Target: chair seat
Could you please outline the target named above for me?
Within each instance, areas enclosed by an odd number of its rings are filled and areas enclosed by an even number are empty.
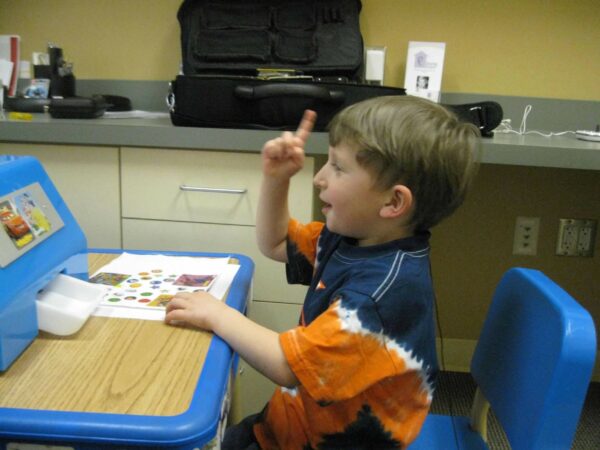
[[[477,432],[473,431],[470,427],[468,418],[460,416],[450,416],[430,414],[427,417],[420,433],[416,440],[407,448],[410,450],[434,450],[438,449],[443,450],[489,450],[489,448]]]

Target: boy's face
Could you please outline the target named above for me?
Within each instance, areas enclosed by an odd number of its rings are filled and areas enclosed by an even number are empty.
[[[321,191],[319,197],[324,204],[322,211],[326,218],[327,227],[334,232],[349,237],[358,239],[360,245],[369,245],[377,242],[371,242],[380,220],[380,210],[386,201],[388,193],[374,188],[372,175],[356,161],[356,151],[344,144],[334,147],[330,147],[328,161],[315,176],[314,183]]]

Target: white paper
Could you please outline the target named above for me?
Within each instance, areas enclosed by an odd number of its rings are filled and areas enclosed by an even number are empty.
[[[443,69],[445,50],[445,43],[437,42],[423,42],[409,41],[405,79],[405,87],[407,94],[427,98],[433,101],[439,102],[441,88]]]
[[[365,50],[366,55],[365,80],[371,84],[375,83],[383,86],[384,80],[385,61],[386,51],[386,47],[367,47]]]
[[[229,264],[229,257],[217,258],[196,257],[184,256],[171,256],[159,254],[134,254],[125,252],[96,272],[134,273],[150,269],[155,266],[159,266],[168,265],[170,270],[174,272],[203,272],[214,268],[217,272]]]
[[[10,82],[8,84],[8,96],[16,96],[17,84],[20,71],[19,67],[20,61],[20,37],[17,35],[0,35],[0,59],[3,59],[12,62]]]
[[[165,317],[165,310],[161,309],[117,307],[101,305],[96,308],[92,315],[103,317],[124,318],[135,319],[163,321]],[[218,299],[223,300],[231,285],[240,267],[238,264],[229,264],[224,269],[215,283],[208,292]]]
[[[0,77],[2,85],[6,87],[10,86],[13,68],[13,63],[10,61],[4,59],[0,59]]]
[[[93,314],[99,316],[153,320],[164,320],[165,312],[164,307],[156,306],[158,298],[163,295],[170,296],[176,293],[173,281],[188,274],[203,275],[214,275],[214,279],[206,289],[195,287],[178,287],[189,292],[193,290],[206,290],[213,296],[222,300],[230,287],[239,268],[238,264],[229,264],[229,258],[213,258],[178,256],[157,255],[141,255],[124,253],[94,273],[90,279],[101,283],[118,282],[109,287],[109,291]],[[146,288],[137,289],[130,289],[136,294],[127,294],[128,286],[137,288],[142,283],[146,283]],[[145,273],[149,274],[147,279],[155,280],[137,282],[136,278]],[[150,295],[145,304],[140,304],[141,295]],[[130,301],[125,301],[128,295],[135,297]],[[112,304],[109,300],[113,296],[117,302]],[[110,280],[110,275],[116,275],[116,280]],[[119,282],[119,273],[125,277]],[[148,287],[153,283],[157,283],[157,286]],[[107,274],[106,280],[101,278]],[[156,270],[152,268],[166,268]],[[161,285],[158,281],[166,283]]]
[[[139,110],[132,110],[130,111],[106,111],[102,117],[106,119],[129,119],[133,118],[156,119],[163,119],[171,117],[168,112],[147,111]]]

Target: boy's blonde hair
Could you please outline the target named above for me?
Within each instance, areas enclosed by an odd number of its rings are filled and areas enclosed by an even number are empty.
[[[471,184],[478,167],[480,132],[474,125],[462,122],[451,112],[442,106],[427,100],[410,96],[378,97],[354,104],[337,114],[329,125],[329,142],[331,146],[346,144],[357,151],[356,158],[359,163],[373,174],[375,187],[386,189],[396,184],[403,184],[411,190],[416,203],[412,223],[416,230],[426,230],[435,225],[461,205]]]

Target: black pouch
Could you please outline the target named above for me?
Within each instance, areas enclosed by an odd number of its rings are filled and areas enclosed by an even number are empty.
[[[89,119],[99,117],[103,115],[108,105],[104,97],[100,96],[94,96],[90,97],[78,97],[56,98],[51,99],[49,107],[49,112],[52,118],[78,119]]]
[[[451,105],[443,105],[452,111],[462,120],[473,124],[478,127],[481,133],[482,137],[493,137],[493,130],[499,126],[503,118],[503,109],[499,103],[491,101],[486,101],[467,104]]]
[[[18,112],[41,113],[45,112],[46,108],[48,108],[51,100],[47,98],[36,98],[14,97],[5,97],[3,107],[5,110]]]
[[[182,73],[188,76],[209,74],[237,76],[255,76],[258,68],[289,70],[316,77],[344,77],[357,82],[362,76],[364,46],[359,24],[359,14],[362,7],[360,0],[237,0],[183,0],[177,14],[181,31]]]

